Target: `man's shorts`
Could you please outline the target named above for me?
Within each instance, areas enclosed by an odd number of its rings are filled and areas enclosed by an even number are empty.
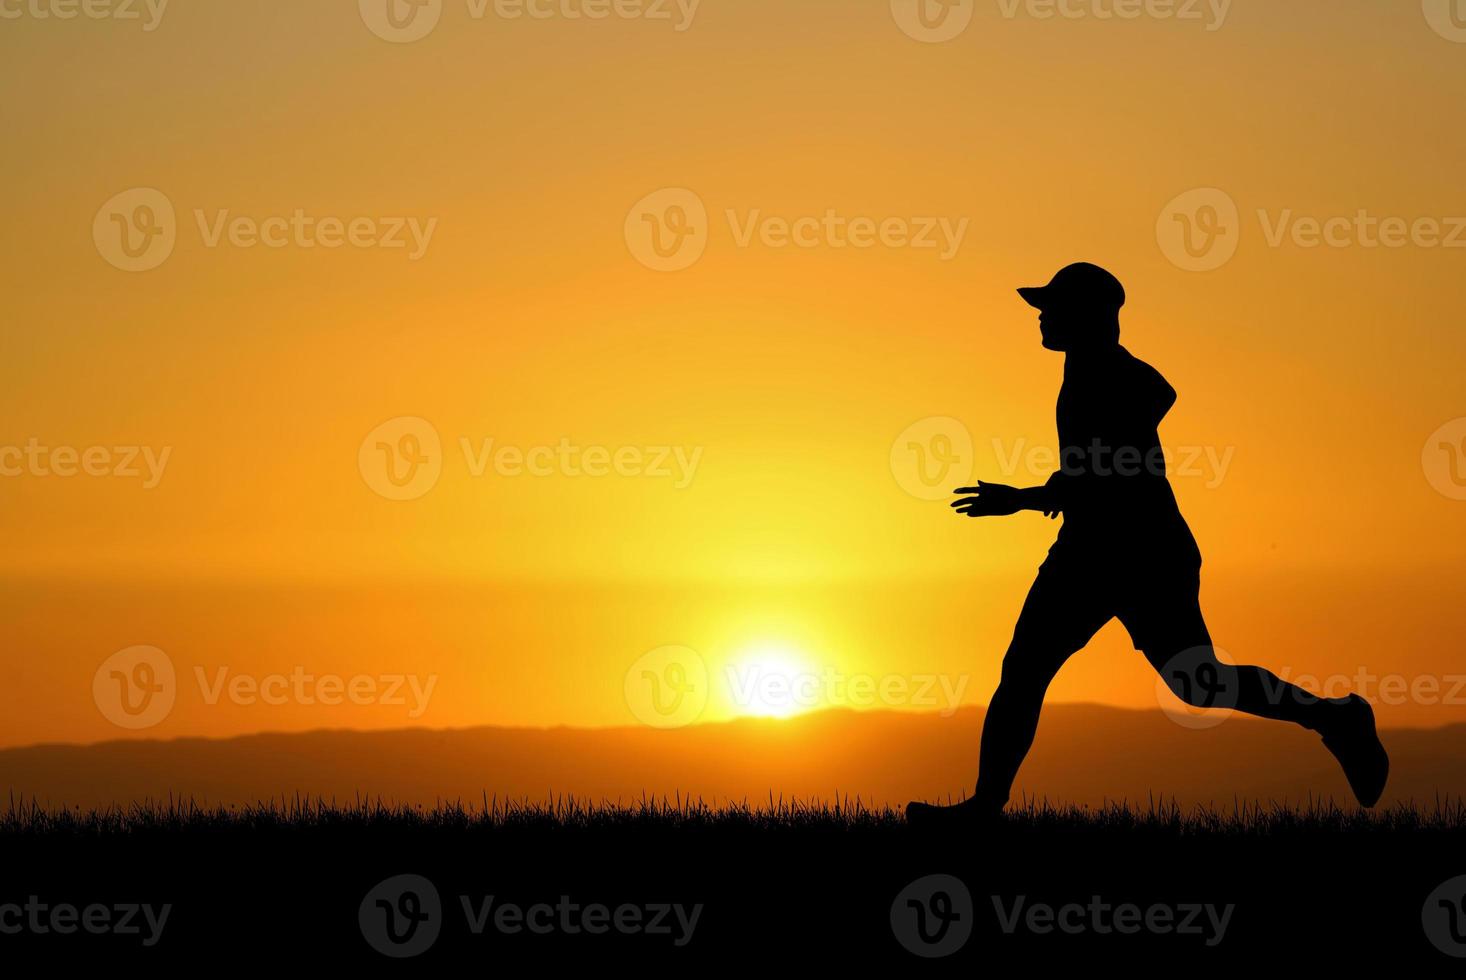
[[[1129,632],[1135,646],[1154,663],[1163,663],[1178,651],[1211,643],[1200,609],[1199,596],[1201,557],[1190,537],[1170,541],[1167,547],[1094,547],[1071,540],[1056,543],[1039,570],[1015,629],[1015,646],[1047,651],[1061,660],[1082,648],[1111,618],[1118,618]]]

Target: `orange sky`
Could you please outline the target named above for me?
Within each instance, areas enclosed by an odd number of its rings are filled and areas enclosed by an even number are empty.
[[[622,683],[639,656],[671,644],[697,650],[721,686],[729,664],[842,679],[944,677],[965,703],[986,701],[1017,605],[1056,528],[1036,517],[965,523],[904,487],[900,435],[922,419],[953,419],[921,434],[968,436],[974,476],[1042,483],[1061,361],[1038,347],[1035,319],[1012,292],[1081,257],[1111,267],[1130,287],[1124,341],[1181,391],[1162,439],[1198,462],[1174,483],[1207,558],[1205,595],[1216,640],[1233,655],[1295,676],[1399,677],[1417,693],[1381,703],[1382,723],[1432,725],[1466,718],[1466,696],[1419,694],[1422,677],[1453,689],[1466,519],[1440,442],[1466,438],[1462,385],[1466,193],[1459,179],[1466,48],[1432,27],[1418,5],[1314,0],[1198,6],[1200,18],[1098,17],[1110,4],[1071,3],[1072,17],[1036,17],[1043,4],[974,3],[968,28],[944,44],[910,38],[882,0],[709,0],[660,18],[571,18],[574,0],[516,19],[448,0],[433,31],[408,44],[377,37],[353,5],[274,2],[168,4],[158,22],[40,18],[28,3],[0,22],[6,146],[0,180],[10,232],[0,243],[7,311],[0,377],[0,517],[6,542],[4,618],[12,680],[0,694],[0,744],[344,726],[634,723]],[[221,667],[230,676],[437,677],[421,713],[396,704],[247,703],[209,693]],[[176,705],[155,726],[130,732],[99,712],[91,685],[104,660],[137,644],[163,649],[178,671]],[[634,205],[662,189],[686,189],[705,210],[701,258],[678,272],[648,269]],[[1059,679],[1055,698],[1154,706],[1149,670],[1113,629]],[[1198,188],[1237,208],[1234,257],[1205,272],[1176,250],[1170,201]],[[138,217],[132,188],[153,188],[176,213],[171,254],[149,271],[122,271],[111,216]],[[433,485],[414,500],[393,500],[373,467],[379,445],[427,433]],[[933,236],[939,247],[839,245],[826,216]],[[361,236],[403,240],[405,248],[321,245],[362,217]],[[718,690],[700,718],[762,711]],[[1412,241],[1385,248],[1380,221],[1415,227]],[[242,219],[284,236],[279,247],[253,245]],[[815,237],[780,248],[780,219]],[[1328,226],[1334,243],[1309,248],[1310,218]],[[907,694],[868,706],[924,709]]]

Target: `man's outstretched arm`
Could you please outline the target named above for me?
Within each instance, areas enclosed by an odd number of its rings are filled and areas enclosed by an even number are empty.
[[[1038,511],[1050,517],[1057,517],[1062,508],[1056,488],[1051,484],[1040,487],[1026,488],[1016,488],[1004,485],[981,482],[975,487],[958,488],[955,492],[961,498],[950,505],[960,514],[967,517],[1008,516],[1023,511]]]

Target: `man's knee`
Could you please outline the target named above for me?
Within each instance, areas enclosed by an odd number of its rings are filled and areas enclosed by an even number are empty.
[[[1147,652],[1147,657],[1157,669],[1166,685],[1179,700],[1195,708],[1218,708],[1235,707],[1238,695],[1239,683],[1237,668],[1218,659],[1211,645],[1197,645],[1182,650],[1156,655]]]
[[[1003,687],[1025,689],[1046,689],[1062,664],[1073,651],[1064,652],[1042,645],[1024,643],[1015,638],[1002,661],[1000,683]]]

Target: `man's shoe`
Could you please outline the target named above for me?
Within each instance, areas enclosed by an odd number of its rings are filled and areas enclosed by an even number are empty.
[[[912,801],[906,808],[907,823],[914,828],[924,830],[957,829],[961,830],[988,829],[1001,825],[1003,820],[1002,809],[982,804],[970,799],[958,804],[942,806]]]
[[[1377,734],[1374,713],[1368,701],[1353,693],[1347,700],[1323,709],[1332,717],[1319,730],[1325,746],[1339,762],[1351,787],[1361,806],[1368,808],[1373,807],[1382,795],[1388,778],[1389,766],[1388,756]]]

